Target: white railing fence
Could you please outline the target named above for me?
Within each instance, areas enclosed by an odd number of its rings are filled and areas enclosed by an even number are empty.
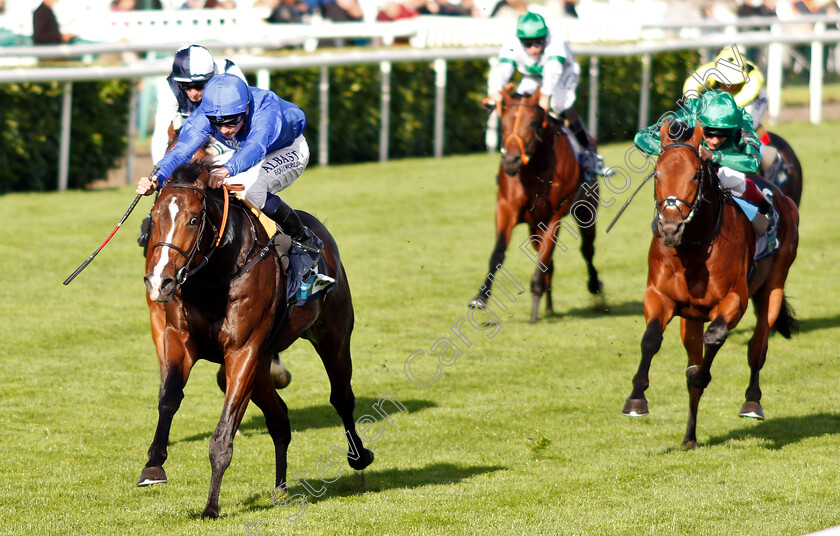
[[[329,123],[328,99],[330,67],[357,64],[379,64],[381,77],[381,122],[379,155],[382,162],[388,158],[388,143],[391,64],[399,62],[429,62],[436,72],[436,87],[433,155],[438,158],[444,153],[444,137],[446,74],[447,61],[494,58],[499,50],[496,46],[421,49],[417,48],[365,49],[336,50],[312,54],[300,53],[282,56],[248,53],[258,50],[273,50],[289,41],[275,38],[270,40],[230,41],[204,44],[214,50],[223,51],[246,72],[256,73],[258,86],[268,88],[272,71],[317,67],[321,69],[320,98],[319,164],[326,165],[329,161],[328,133]],[[744,47],[766,47],[768,60],[767,81],[771,124],[778,120],[781,108],[781,93],[786,46],[808,44],[811,49],[810,92],[811,120],[814,124],[821,122],[822,108],[823,55],[826,44],[840,43],[840,30],[827,28],[826,20],[819,20],[808,33],[786,33],[784,24],[775,24],[770,32],[710,33],[698,38],[679,38],[662,41],[643,41],[627,44],[573,44],[576,55],[590,57],[590,85],[588,126],[597,137],[599,70],[599,58],[613,56],[641,56],[640,77],[643,81],[653,79],[651,55],[673,50],[716,49],[734,44]],[[74,57],[96,55],[107,49],[110,53],[167,51],[166,59],[137,60],[118,65],[89,65],[62,67],[20,67],[0,70],[0,83],[65,81],[64,109],[62,113],[58,184],[61,190],[66,188],[70,143],[70,96],[73,81],[112,79],[138,80],[145,77],[158,77],[168,74],[171,64],[171,52],[178,44],[146,45],[119,43],[107,45],[98,44],[33,47],[0,47],[0,57]],[[638,124],[641,129],[650,120],[648,84],[643,83],[639,98]],[[130,152],[135,138],[133,121],[129,128]],[[495,151],[494,136],[488,135],[488,148]],[[134,171],[129,164],[127,181],[134,181]],[[132,106],[136,108],[138,99],[132,99]],[[132,108],[132,116],[136,117],[137,110]]]

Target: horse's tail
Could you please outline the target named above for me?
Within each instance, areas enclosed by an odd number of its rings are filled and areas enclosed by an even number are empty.
[[[793,309],[784,296],[780,309],[778,317],[774,325],[774,329],[786,339],[790,339],[793,334],[798,333],[799,329],[799,324],[795,317]]]

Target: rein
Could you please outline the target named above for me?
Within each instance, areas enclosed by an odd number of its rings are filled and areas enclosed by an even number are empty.
[[[213,223],[208,221],[207,214],[206,193],[204,189],[193,185],[185,184],[167,184],[163,188],[185,188],[193,190],[201,194],[201,201],[202,205],[201,218],[196,240],[189,253],[174,244],[167,242],[158,242],[152,246],[152,251],[158,247],[169,247],[182,255],[187,261],[184,266],[177,271],[176,278],[179,285],[185,283],[188,278],[193,275],[206,265],[220,243],[226,228],[229,214],[230,192],[245,189],[240,185],[231,185],[223,184],[223,207],[222,220],[218,230]],[[188,268],[192,263],[195,256],[200,249],[200,241],[207,223],[214,229],[215,240],[207,253],[193,269]],[[266,254],[258,256],[247,265],[235,273],[227,282],[237,278],[266,256]],[[248,217],[254,239],[246,257],[250,256],[256,243],[256,232],[253,224]]]
[[[518,133],[521,116],[517,109],[513,128],[513,132],[506,137],[503,143],[503,148],[506,144],[507,140],[513,137],[517,142],[520,148],[522,155],[522,163],[527,166],[531,158],[531,156],[527,153],[524,140]],[[537,110],[541,113],[545,113],[543,109],[526,103],[519,102],[519,103],[510,104],[509,107],[526,107]],[[535,138],[542,143],[543,140],[538,131],[535,130]],[[498,107],[500,119],[502,114],[502,108],[500,103]],[[547,118],[547,116],[542,124],[545,125]]]

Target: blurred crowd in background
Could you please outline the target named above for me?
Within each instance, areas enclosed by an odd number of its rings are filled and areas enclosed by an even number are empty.
[[[15,3],[29,5],[32,12],[45,6],[50,9],[60,3],[91,4],[87,8],[107,1],[111,11],[124,12],[139,10],[246,9],[260,10],[267,14],[266,20],[271,23],[305,23],[325,20],[337,22],[369,20],[388,21],[431,15],[461,16],[486,18],[495,17],[515,17],[530,9],[549,17],[561,16],[579,18],[579,11],[585,13],[587,4],[608,4],[633,3],[632,0],[546,0],[542,2],[529,2],[525,0],[43,0],[40,5],[36,5],[39,0],[0,0],[0,16],[4,13],[8,6]],[[674,20],[697,20],[710,19],[727,21],[740,17],[765,16],[789,19],[800,14],[830,14],[839,12],[837,0],[742,0],[738,1],[716,0],[676,0],[664,3]],[[104,4],[100,9],[108,9]]]

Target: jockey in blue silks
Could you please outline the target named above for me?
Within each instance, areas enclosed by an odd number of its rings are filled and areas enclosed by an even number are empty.
[[[220,74],[210,79],[204,90],[202,102],[184,123],[177,143],[157,164],[159,170],[156,176],[140,178],[136,192],[146,196],[164,184],[176,167],[189,161],[210,135],[230,149],[214,159],[221,166],[212,172],[207,184],[211,188],[220,188],[224,182],[244,185],[244,198],[279,224],[290,237],[317,262],[322,244],[314,234],[308,233],[295,211],[275,194],[290,186],[301,175],[309,161],[310,152],[303,134],[306,124],[305,114],[297,106],[282,99],[273,92],[248,86],[244,81],[232,74]]]
[[[170,75],[159,82],[157,90],[157,109],[155,115],[155,124],[150,147],[153,162],[161,160],[169,146],[169,126],[179,133],[185,119],[200,105],[206,83],[213,77],[221,73],[232,73],[245,80],[245,75],[230,59],[220,60],[214,59],[209,50],[200,45],[189,45],[178,50],[175,54]],[[221,154],[226,148],[211,137],[204,148],[208,155]]]

